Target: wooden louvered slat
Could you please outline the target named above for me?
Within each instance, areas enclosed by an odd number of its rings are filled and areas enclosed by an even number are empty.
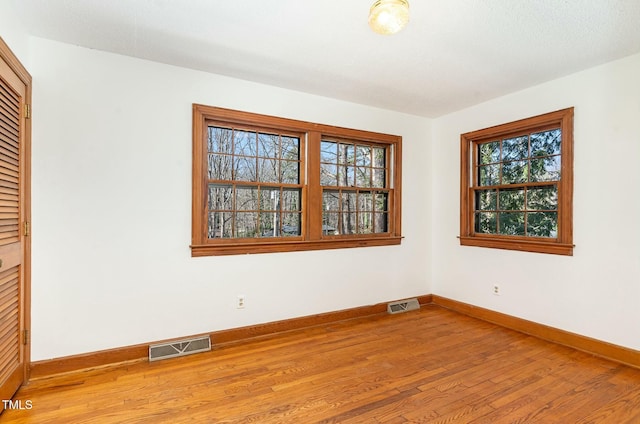
[[[0,134],[4,135],[5,139],[9,140],[13,140],[19,137],[19,127],[13,127],[7,124],[6,120],[6,116],[0,114]]]
[[[5,174],[18,176],[19,174],[19,166],[16,165],[11,161],[0,160],[0,170]]]
[[[12,153],[17,156],[18,154],[18,145],[13,141],[15,141],[1,135],[0,136],[0,149],[3,149],[8,152]]]
[[[16,176],[19,172],[19,166],[14,164],[14,163],[3,160],[0,160],[0,167],[5,168],[9,171],[15,172],[16,174]]]
[[[3,84],[1,84],[0,87],[0,97],[2,97],[4,101],[5,100],[7,104],[13,105],[13,107],[17,109],[19,108],[20,100],[18,96],[11,90]]]
[[[19,125],[13,116],[12,112],[7,113],[4,109],[0,108],[0,127],[4,128],[7,134],[12,134],[16,137],[20,136],[19,135]]]
[[[15,176],[9,175],[4,173],[2,167],[0,167],[0,180],[3,180],[8,182],[17,183],[19,182],[19,179],[17,175]]]
[[[18,189],[19,188],[17,183],[6,181],[0,179],[0,187],[2,187],[15,190],[16,192]]]
[[[3,94],[3,90],[0,89],[0,113],[9,117],[13,117],[15,120],[19,120],[19,102],[17,103],[14,102],[13,99],[8,98]]]
[[[15,305],[10,305],[13,307],[6,312],[8,313],[1,314],[0,325],[0,335],[6,334],[9,328],[17,327],[17,323],[12,322],[12,318],[17,314],[17,301]]]
[[[5,381],[14,370],[19,361],[19,347],[20,343],[19,324],[19,274],[18,267],[15,267],[0,273],[0,324],[0,361],[0,381]]]
[[[4,311],[1,311],[0,314],[1,319],[0,320],[1,325],[0,326],[0,336],[7,333],[7,329],[14,328],[12,327],[17,327],[17,323],[11,322],[13,319],[13,317],[17,315],[17,305],[18,307],[17,300],[12,304]]]
[[[0,131],[0,142],[6,144],[5,148],[8,148],[16,153],[18,152],[18,150],[19,140],[9,134],[6,133],[6,131]]]
[[[0,127],[0,141],[1,141],[6,144],[9,149],[10,150],[14,150],[15,152],[17,145],[16,147],[17,140],[15,135],[9,132],[1,126]]]
[[[19,115],[18,110],[16,105],[5,97],[0,94],[0,115],[4,115],[11,118],[16,121],[19,120]]]
[[[16,192],[7,193],[0,191],[0,200],[5,201],[13,201],[17,202],[20,200]]]
[[[3,160],[14,165],[19,166],[19,158],[18,154],[13,152],[4,146],[0,142],[0,155],[4,156],[3,157]],[[2,139],[2,134],[0,134],[0,139]]]
[[[17,191],[9,188],[3,187],[0,186],[0,195],[5,195],[7,196],[19,198]]]
[[[18,200],[16,199],[4,199],[0,194],[0,207],[13,207],[18,208],[19,204]]]
[[[0,234],[0,246],[1,246],[19,241],[19,231],[13,231],[11,232],[7,232]]]

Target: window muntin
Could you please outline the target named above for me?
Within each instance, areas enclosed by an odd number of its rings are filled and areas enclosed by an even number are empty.
[[[385,134],[342,128],[193,104],[192,256],[201,256],[393,245],[401,243],[401,137]]]
[[[461,244],[468,245],[571,255],[573,250],[572,235],[573,144],[573,108],[563,110],[461,135]]]

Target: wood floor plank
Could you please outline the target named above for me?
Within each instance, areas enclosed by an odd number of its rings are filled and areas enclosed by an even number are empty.
[[[367,317],[217,346],[211,352],[152,363],[141,362],[57,376],[32,382],[21,388],[14,399],[32,402],[32,410],[6,410],[0,417],[0,423],[25,424],[54,423],[290,423],[393,424],[416,423],[594,423],[631,424],[640,422],[640,371],[459,314],[435,305],[429,305],[410,313]]]

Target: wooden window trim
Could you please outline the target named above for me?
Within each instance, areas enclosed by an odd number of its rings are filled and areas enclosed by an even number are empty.
[[[193,104],[192,211],[192,234],[191,253],[192,257],[205,256],[298,251],[396,245],[401,244],[401,172],[402,138],[398,136],[333,126],[202,105]],[[205,208],[207,200],[207,188],[206,144],[204,140],[209,121],[291,132],[303,134],[305,141],[306,152],[301,150],[301,155],[307,154],[302,162],[306,169],[300,173],[306,176],[306,181],[302,181],[302,236],[296,237],[257,239],[209,239],[206,234],[206,225]],[[381,234],[322,236],[322,188],[320,184],[320,145],[323,137],[335,138],[367,143],[389,146],[393,152],[390,165],[391,173],[389,181],[391,185],[389,205],[389,227],[387,233]]]
[[[565,109],[480,130],[462,134],[461,139],[460,218],[460,245],[564,255],[573,255],[573,124],[574,108]],[[492,138],[504,138],[508,136],[524,133],[530,133],[551,126],[560,127],[562,133],[561,156],[561,178],[558,184],[558,238],[524,237],[475,233],[473,224],[474,206],[471,168],[474,164],[471,156],[474,143]]]

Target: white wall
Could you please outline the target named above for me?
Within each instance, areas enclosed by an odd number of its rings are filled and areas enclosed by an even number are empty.
[[[425,119],[170,66],[34,38],[31,42],[31,72],[34,78],[33,151],[33,200],[32,359],[38,360],[349,308],[430,293],[427,277],[430,253],[426,235],[430,216],[425,187],[429,187],[429,121]],[[399,246],[308,252],[190,258],[191,168],[191,103],[199,103],[352,128],[403,135],[403,243]],[[235,309],[236,295],[246,295],[246,309]]]
[[[15,13],[13,6],[9,1],[0,1],[0,36],[11,49],[16,56],[27,69],[29,68],[28,58],[29,48],[29,36]]]
[[[433,122],[433,185],[433,231],[431,239],[433,254],[432,288],[436,294],[631,348],[640,350],[640,187],[640,54],[569,76],[442,117]],[[569,257],[460,246],[456,237],[459,233],[459,136],[463,133],[572,106],[575,106],[574,225],[574,257]],[[492,295],[493,283],[501,284],[502,296]]]

